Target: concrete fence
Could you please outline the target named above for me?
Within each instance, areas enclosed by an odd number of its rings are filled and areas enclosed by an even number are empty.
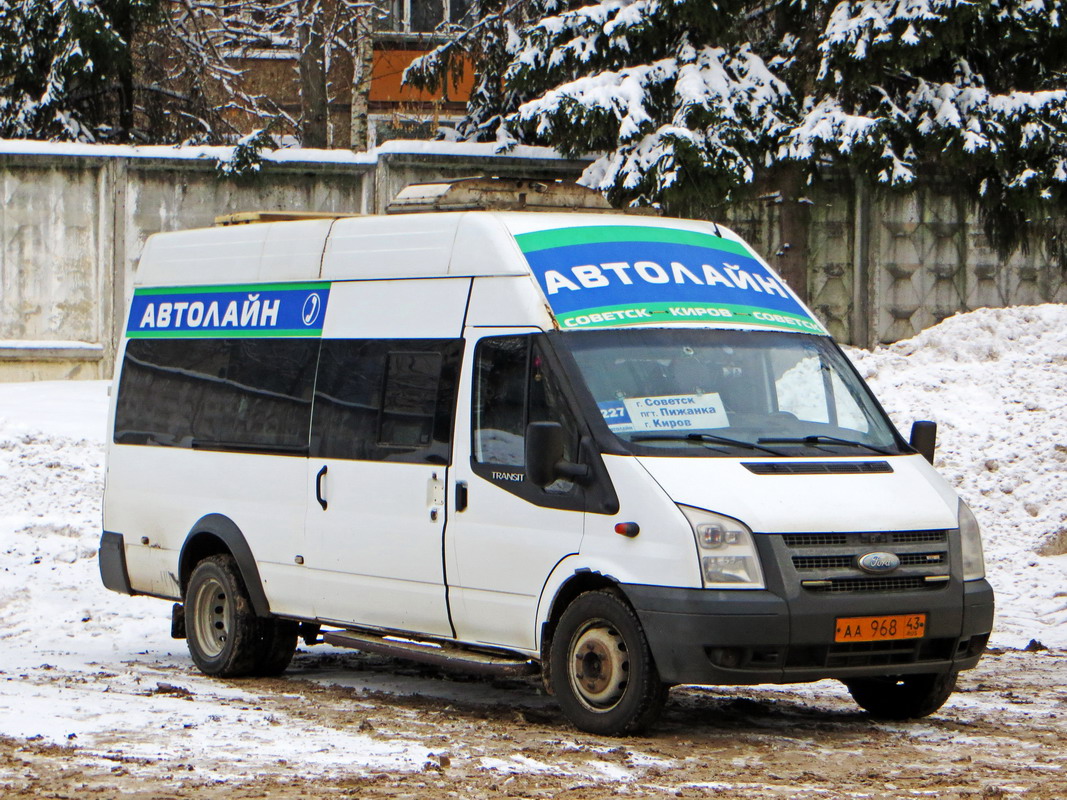
[[[485,174],[519,177],[576,178],[585,162],[562,160],[539,148],[520,148],[504,158],[479,145],[428,146],[424,143],[391,143],[374,154],[294,153],[286,160],[267,164],[252,181],[218,178],[214,150],[182,151],[166,148],[53,147],[0,141],[0,380],[110,377],[135,265],[147,237],[154,232],[208,226],[220,214],[253,210],[307,210],[377,214],[408,183]],[[810,303],[840,341],[868,346],[903,339],[955,312],[979,307],[1067,301],[1067,282],[1062,271],[1043,262],[1038,251],[1001,261],[988,247],[970,208],[952,198],[919,193],[882,196],[838,185],[812,194],[807,233],[807,289]],[[775,263],[774,253],[787,251],[781,204],[771,200],[734,206],[725,220]]]
[[[1067,301],[1067,275],[1062,268],[1048,262],[1038,246],[1003,259],[989,245],[973,206],[957,197],[926,191],[880,193],[840,182],[813,191],[806,201],[810,203],[806,236],[808,302],[838,341],[868,347],[906,339],[956,313],[983,307],[999,307]],[[728,210],[726,222],[774,262],[774,255],[791,244],[783,239],[783,205],[773,196],[765,201],[741,204]]]
[[[0,381],[110,377],[134,269],[146,239],[151,233],[212,225],[216,216],[240,211],[303,210],[354,213],[381,213],[398,190],[409,183],[488,173],[507,176],[577,177],[585,163],[560,159],[539,148],[523,148],[505,157],[493,156],[491,146],[448,146],[427,152],[426,143],[393,144],[372,156],[326,151],[304,153],[305,161],[288,160],[265,164],[260,174],[249,180],[221,179],[214,165],[222,149],[178,150],[163,147],[139,148],[34,145],[18,142],[0,143]]]

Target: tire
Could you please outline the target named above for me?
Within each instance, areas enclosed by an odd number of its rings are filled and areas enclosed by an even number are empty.
[[[299,623],[293,621],[274,618],[268,619],[259,618],[262,629],[258,662],[252,673],[258,676],[271,677],[282,674],[289,665],[295,653],[299,628]]]
[[[844,682],[856,703],[876,718],[897,721],[925,717],[939,710],[945,703],[956,686],[957,672],[856,679]]]
[[[285,669],[295,652],[297,624],[286,620],[257,617],[234,559],[229,555],[215,555],[202,560],[194,569],[189,581],[184,606],[187,641],[191,657],[199,669],[206,674],[218,677],[238,677],[252,675],[277,675]]]
[[[643,630],[634,611],[616,594],[604,591],[592,591],[580,595],[565,610],[554,633],[550,649],[550,677],[554,694],[565,716],[579,729],[594,734],[616,736],[637,733],[656,721],[665,703],[668,689],[661,681]]]

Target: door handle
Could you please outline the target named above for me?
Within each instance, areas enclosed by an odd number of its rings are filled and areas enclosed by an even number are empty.
[[[323,493],[323,480],[328,471],[328,467],[324,465],[317,474],[316,479],[316,498],[322,509],[325,511],[328,505]]]
[[[468,485],[466,481],[457,481],[455,484],[455,508],[457,512],[465,511],[468,503]]]

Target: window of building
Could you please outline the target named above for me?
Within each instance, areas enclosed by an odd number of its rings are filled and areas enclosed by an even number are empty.
[[[463,24],[470,21],[466,19],[471,12],[471,0],[391,0],[385,24],[386,29],[399,32],[428,33],[438,31],[450,24]]]

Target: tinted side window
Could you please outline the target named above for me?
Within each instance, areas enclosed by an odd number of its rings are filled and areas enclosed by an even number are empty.
[[[315,339],[138,339],[128,342],[116,404],[115,443],[246,451],[246,450],[306,454],[309,433],[312,390],[318,343]]]
[[[359,460],[384,460],[414,463],[448,463],[458,367],[462,351],[462,340],[325,340],[322,347],[312,430],[312,453],[313,457]]]

